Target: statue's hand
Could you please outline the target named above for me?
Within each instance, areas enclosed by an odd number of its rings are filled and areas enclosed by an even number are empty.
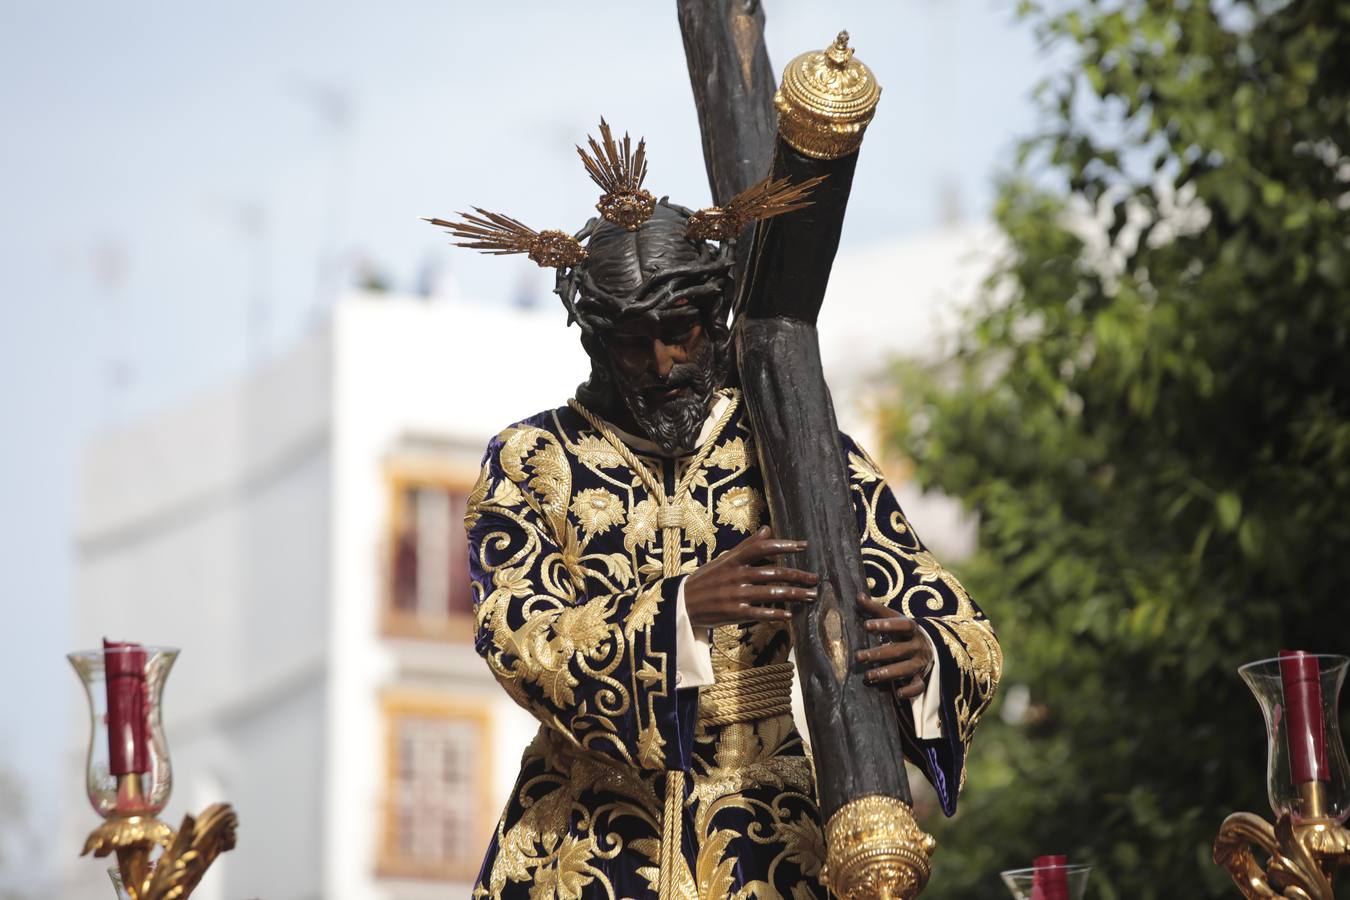
[[[865,676],[868,683],[889,686],[898,698],[909,699],[922,694],[926,688],[925,677],[932,663],[931,646],[914,621],[874,600],[864,593],[859,593],[857,600],[860,611],[869,618],[863,624],[867,630],[881,637],[881,645],[856,652],[856,660],[872,665]]]
[[[685,608],[692,624],[699,627],[748,622],[785,620],[791,618],[792,611],[772,604],[780,603],[797,604],[816,600],[819,576],[806,571],[775,565],[772,558],[782,554],[804,552],[807,542],[775,538],[770,528],[765,526],[736,546],[688,576],[684,584]]]

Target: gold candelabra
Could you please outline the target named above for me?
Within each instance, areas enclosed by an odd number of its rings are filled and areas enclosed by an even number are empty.
[[[1343,825],[1350,811],[1350,770],[1339,734],[1338,695],[1350,660],[1345,657],[1284,651],[1279,658],[1250,663],[1238,670],[1261,704],[1267,727],[1267,790],[1276,823],[1249,812],[1234,812],[1223,821],[1213,847],[1214,862],[1226,868],[1241,893],[1250,900],[1335,900],[1333,881],[1338,869],[1350,863],[1350,832]]]
[[[161,699],[165,681],[178,653],[174,649],[104,641],[104,648],[68,655],[85,688],[91,715],[91,735],[86,764],[86,790],[92,806],[105,820],[89,835],[81,855],[117,856],[115,884],[127,900],[182,900],[189,897],[216,858],[236,845],[237,816],[228,804],[213,804],[197,817],[186,815],[176,832],[157,817],[167,802],[172,786],[171,764],[161,719]]]
[[[178,900],[189,897],[209,867],[220,853],[233,849],[236,840],[237,816],[228,804],[213,804],[197,818],[186,814],[177,832],[153,816],[132,815],[106,819],[89,835],[81,854],[102,858],[115,853],[123,889],[131,900]],[[158,858],[152,859],[155,849],[163,847]]]
[[[1295,820],[1290,813],[1281,814],[1274,825],[1254,813],[1240,812],[1229,815],[1222,824],[1214,845],[1214,861],[1228,870],[1239,890],[1250,900],[1285,897],[1289,900],[1334,900],[1333,879],[1338,868],[1350,863],[1350,831],[1331,818]],[[1268,856],[1264,866],[1257,859],[1253,848],[1259,848]]]

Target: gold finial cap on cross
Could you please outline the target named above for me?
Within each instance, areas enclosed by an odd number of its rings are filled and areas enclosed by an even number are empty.
[[[790,146],[807,156],[818,159],[836,159],[856,151],[861,143],[865,129],[873,117],[881,91],[870,69],[854,56],[847,31],[841,31],[828,49],[800,54],[787,65],[774,101],[779,114],[779,133]]]

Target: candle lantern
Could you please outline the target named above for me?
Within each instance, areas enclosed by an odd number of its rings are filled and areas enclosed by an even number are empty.
[[[1254,694],[1264,714],[1268,742],[1267,771],[1268,797],[1274,816],[1291,815],[1296,823],[1306,820],[1331,819],[1343,824],[1350,810],[1350,769],[1339,733],[1338,696],[1347,671],[1347,657],[1286,653],[1277,658],[1243,665],[1238,671]]]
[[[1086,865],[1069,865],[1064,855],[1038,857],[1032,868],[1005,871],[1000,873],[1002,880],[1017,900],[1080,900],[1084,897],[1091,867]]]
[[[113,883],[117,896],[129,900],[176,900],[188,897],[217,855],[234,847],[237,819],[228,804],[214,804],[199,817],[186,816],[177,832],[157,818],[167,802],[172,788],[172,770],[161,717],[161,702],[165,683],[179,651],[175,649],[105,641],[102,649],[72,653],[67,656],[83,684],[90,709],[91,731],[86,761],[86,790],[91,804],[105,821],[89,835],[82,853],[102,857],[116,854],[117,862]]]
[[[171,764],[159,710],[164,686],[178,653],[177,649],[113,644],[102,649],[68,654],[68,658],[82,681],[89,704],[91,720],[90,740],[86,758],[86,789],[90,803],[103,818],[156,815],[162,811],[172,790]]]
[[[1234,813],[1223,822],[1214,846],[1214,861],[1228,869],[1240,891],[1248,898],[1309,898],[1313,900],[1334,900],[1332,880],[1338,867],[1350,862],[1350,833],[1343,827],[1350,810],[1350,769],[1339,729],[1339,696],[1350,658],[1285,650],[1277,657],[1240,666],[1239,673],[1256,697],[1264,716],[1267,740],[1267,796],[1276,821],[1274,825],[1252,813]],[[1256,857],[1258,849],[1266,858],[1264,863]]]

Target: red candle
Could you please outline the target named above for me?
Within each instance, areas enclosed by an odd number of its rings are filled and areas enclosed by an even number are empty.
[[[1067,874],[1067,855],[1047,855],[1035,858],[1033,866],[1032,900],[1069,900],[1069,894]]]
[[[151,768],[148,739],[148,709],[146,683],[146,651],[137,643],[108,641],[105,637],[103,642],[107,706],[110,775],[121,776],[149,772]]]
[[[1292,777],[1295,785],[1318,781],[1329,781],[1329,768],[1326,751],[1320,683],[1320,669],[1316,656],[1300,651],[1281,650],[1280,663],[1288,744]]]

